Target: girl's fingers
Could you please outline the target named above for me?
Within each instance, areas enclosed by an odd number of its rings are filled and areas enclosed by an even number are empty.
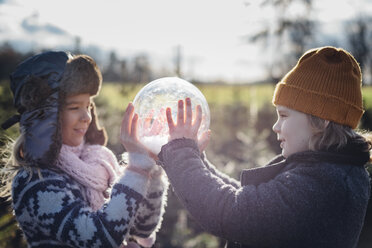
[[[151,130],[149,134],[151,135],[155,135],[159,134],[161,130],[163,127],[160,121],[156,120],[155,120],[151,128]],[[165,116],[165,112],[164,115],[164,119],[166,118]],[[161,122],[164,123],[164,121]]]
[[[189,127],[190,125],[191,127],[192,119],[192,111],[191,102],[190,98],[186,98],[186,114],[185,125]]]
[[[134,108],[132,104],[133,103],[129,103],[125,112],[123,119],[121,129],[122,127],[121,132],[125,134],[130,134],[131,126],[131,120],[133,115],[134,109]]]
[[[193,125],[193,131],[197,133],[200,127],[202,119],[202,110],[200,105],[197,105],[196,110],[196,116],[195,121]]]
[[[174,129],[174,125],[175,126],[172,118],[171,109],[168,107],[166,110],[166,114],[169,130],[171,133]]]
[[[151,110],[148,116],[145,118],[143,126],[144,130],[146,130],[150,129],[151,125],[151,123],[153,115],[154,110]]]
[[[183,100],[179,100],[178,103],[178,111],[177,118],[178,116],[177,121],[177,126],[183,125],[184,123],[184,105]]]
[[[138,114],[134,114],[134,116],[132,120],[131,127],[131,135],[133,139],[137,140],[137,128],[138,118]]]

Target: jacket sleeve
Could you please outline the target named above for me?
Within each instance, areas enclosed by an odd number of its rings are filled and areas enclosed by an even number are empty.
[[[332,200],[327,189],[331,190],[343,185],[329,185],[329,179],[324,176],[323,185],[314,179],[311,170],[300,172],[295,170],[280,174],[273,180],[257,185],[249,185],[238,188],[226,183],[219,177],[214,174],[204,166],[199,154],[196,143],[192,140],[184,139],[179,139],[170,142],[163,147],[159,157],[168,176],[170,182],[181,202],[198,223],[207,231],[219,237],[249,245],[263,247],[274,247],[278,244],[284,244],[291,239],[301,240],[301,235],[308,235],[305,231],[319,219],[319,214],[326,213],[327,208],[332,208]],[[338,194],[339,200],[346,196]],[[328,184],[327,188],[323,186]]]
[[[147,194],[141,203],[135,217],[134,224],[130,230],[130,234],[136,236],[138,242],[143,246],[153,246],[150,244],[145,245],[140,242],[145,238],[152,238],[151,242],[155,242],[155,233],[160,229],[165,208],[166,203],[168,186],[169,186],[168,180],[162,168],[158,167],[152,174]]]
[[[229,184],[236,188],[239,188],[241,184],[240,183],[240,182],[233,178],[218,170],[206,157],[205,151],[201,156],[201,158],[204,164],[209,171],[213,174],[221,179],[227,184]]]
[[[75,184],[71,184],[67,178],[55,173],[48,173],[44,174],[41,180],[35,172],[30,182],[28,180],[29,174],[24,171],[13,182],[12,196],[15,213],[17,220],[24,231],[31,246],[39,246],[41,241],[50,244],[65,244],[74,247],[119,247],[128,233],[134,222],[134,217],[144,196],[147,192],[147,186],[148,182],[147,178],[134,172],[126,171],[120,179],[113,187],[110,200],[97,211],[93,211],[84,200],[80,192],[80,188]]]

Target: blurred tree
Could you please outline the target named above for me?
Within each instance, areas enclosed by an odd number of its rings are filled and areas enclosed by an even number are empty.
[[[252,35],[248,35],[247,38],[248,42],[261,43],[265,48],[265,50],[273,50],[273,55],[267,65],[269,79],[276,83],[283,75],[283,73],[293,66],[297,60],[304,52],[309,43],[313,40],[313,31],[315,26],[314,21],[310,18],[312,7],[312,0],[261,0],[260,5],[261,8],[271,7],[276,15],[270,17],[274,19],[274,21],[268,19],[262,29]]]
[[[75,44],[73,51],[74,54],[81,54],[81,38],[80,36],[76,36],[74,40],[74,46]]]
[[[372,84],[372,50],[371,51],[372,43],[372,17],[360,17],[349,22],[347,23],[345,28],[350,46],[350,50],[353,55],[359,63],[361,68],[363,72],[363,83]],[[370,82],[365,82],[366,77],[365,76],[368,71],[370,76]],[[368,69],[368,64],[370,68]]]
[[[16,51],[8,42],[4,42],[0,47],[0,81],[5,79],[8,80],[9,78],[9,74],[15,69],[19,62],[32,55],[32,53],[23,54],[19,52]]]
[[[151,73],[151,69],[148,56],[144,54],[138,54],[134,59],[134,66],[132,74],[132,78],[133,82],[140,83],[147,82],[151,81],[152,76]]]
[[[175,67],[175,72],[176,76],[181,77],[182,77],[182,72],[181,68],[182,62],[182,47],[183,46],[179,45],[175,47],[174,63]]]
[[[109,61],[108,65],[104,71],[103,72],[103,77],[105,81],[109,81],[116,82],[121,81],[121,73],[119,59],[118,59],[115,51],[111,51],[109,55]]]
[[[127,61],[123,59],[123,60],[120,61],[120,76],[123,82],[129,82],[130,80],[128,68]]]

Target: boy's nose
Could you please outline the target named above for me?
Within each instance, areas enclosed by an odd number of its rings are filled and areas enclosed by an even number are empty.
[[[276,122],[276,124],[275,122],[272,128],[272,129],[275,133],[279,133],[280,132],[279,121]]]

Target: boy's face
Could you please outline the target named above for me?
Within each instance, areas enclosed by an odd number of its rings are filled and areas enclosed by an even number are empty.
[[[89,94],[79,94],[67,97],[61,114],[62,116],[62,143],[71,146],[76,146],[80,145],[83,141],[85,135],[92,120],[91,111],[91,98]]]
[[[277,135],[277,139],[281,142],[280,146],[282,149],[282,155],[286,158],[291,155],[295,153],[304,151],[309,150],[309,139],[313,136],[313,132],[308,119],[307,115],[301,112],[282,106],[278,105],[276,108],[278,117],[277,121],[273,126],[273,130]]]

